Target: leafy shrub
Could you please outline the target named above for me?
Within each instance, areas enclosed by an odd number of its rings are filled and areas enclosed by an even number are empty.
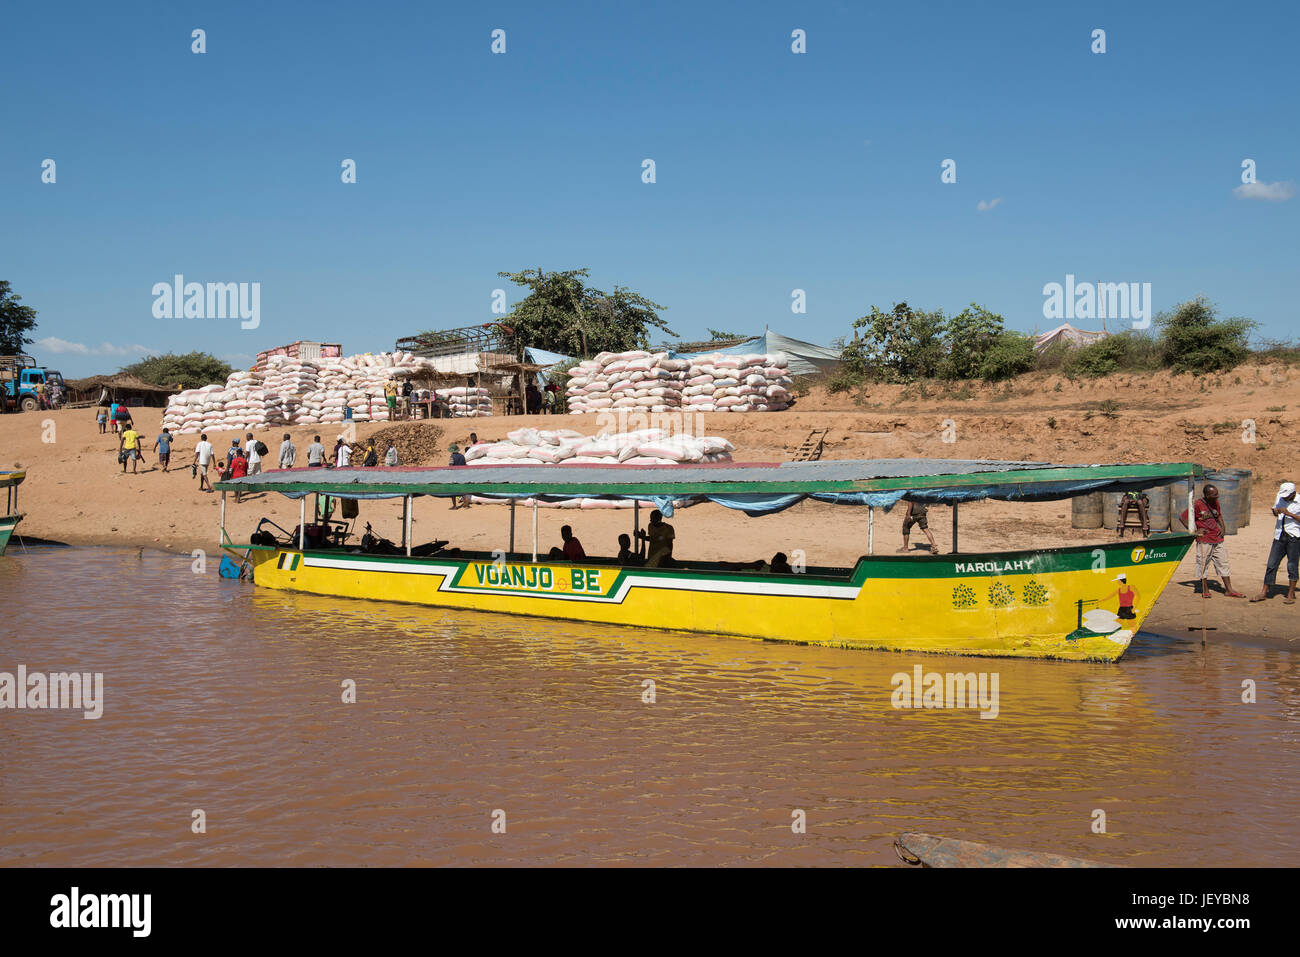
[[[1215,307],[1203,295],[1180,304],[1170,313],[1162,313],[1155,318],[1161,333],[1160,341],[1162,363],[1176,373],[1203,373],[1225,371],[1233,368],[1250,357],[1249,336],[1258,323],[1242,318],[1217,319]]]
[[[1035,352],[1032,338],[1012,331],[1004,331],[990,343],[981,357],[978,368],[979,377],[989,381],[997,381],[1009,379],[1032,370],[1035,365]]]

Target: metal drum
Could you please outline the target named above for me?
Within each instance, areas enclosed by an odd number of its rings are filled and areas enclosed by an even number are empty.
[[[1239,528],[1244,527],[1250,524],[1251,513],[1253,509],[1253,472],[1248,469],[1233,468],[1221,470],[1222,473],[1237,477],[1240,481],[1240,487],[1237,522]]]
[[[1149,499],[1148,514],[1149,527],[1151,534],[1168,531],[1170,524],[1171,499],[1169,486],[1159,486],[1143,490]]]
[[[1103,527],[1103,493],[1096,492],[1073,497],[1071,501],[1071,524],[1074,529],[1097,529]],[[1115,523],[1112,517],[1112,528]]]
[[[1113,492],[1102,492],[1102,527],[1111,530],[1116,530],[1119,503],[1123,493]]]
[[[1187,532],[1187,526],[1181,518],[1182,512],[1188,508],[1187,500],[1189,479],[1182,479],[1167,486],[1170,498],[1169,515],[1169,527],[1172,532],[1181,534]],[[1199,498],[1202,484],[1198,481],[1195,486],[1195,495]],[[1194,521],[1189,515],[1189,520]]]

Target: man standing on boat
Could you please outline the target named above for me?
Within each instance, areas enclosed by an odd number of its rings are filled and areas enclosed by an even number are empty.
[[[908,500],[902,526],[903,546],[898,551],[906,553],[909,549],[909,539],[912,526],[917,525],[926,536],[930,544],[930,551],[934,554],[938,554],[938,548],[933,535],[928,528],[928,507],[922,503]]]
[[[1297,486],[1289,481],[1280,486],[1272,511],[1277,518],[1273,540],[1266,566],[1262,589],[1258,596],[1250,600],[1257,602],[1267,599],[1276,581],[1276,575],[1282,559],[1286,557],[1289,586],[1284,603],[1294,604],[1298,579],[1300,575],[1300,501],[1297,497]]]
[[[562,551],[565,560],[572,562],[583,561],[586,557],[585,552],[579,540],[573,535],[572,526],[566,525],[561,528],[561,536],[563,544]]]
[[[664,521],[661,511],[657,509],[650,514],[649,529],[637,531],[638,536],[646,541],[648,545],[645,567],[667,567],[673,564],[672,553],[675,534],[673,527]]]
[[[1207,568],[1211,562],[1223,582],[1225,593],[1228,597],[1245,598],[1244,594],[1234,590],[1231,584],[1230,571],[1224,538],[1226,527],[1222,516],[1217,487],[1209,482],[1203,486],[1203,497],[1194,503],[1194,526],[1196,530],[1196,575],[1200,580],[1201,593],[1205,598],[1209,598]],[[1187,521],[1188,515],[1185,509],[1181,515],[1185,525],[1192,527]]]

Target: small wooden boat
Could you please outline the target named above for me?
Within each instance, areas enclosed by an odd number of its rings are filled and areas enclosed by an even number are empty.
[[[958,840],[919,832],[901,834],[894,842],[896,853],[905,863],[930,868],[983,868],[994,867],[1017,868],[1090,868],[1115,866],[1051,854],[1003,848],[988,844]]]
[[[619,566],[613,559],[538,560],[536,501],[587,498],[654,501],[667,517],[684,503],[711,502],[755,516],[774,514],[807,499],[867,510],[869,528],[876,510],[904,499],[953,506],[953,551],[957,552],[957,504],[984,499],[1057,500],[1092,491],[1150,487],[1200,473],[1195,464],[1080,466],[962,460],[880,460],[785,463],[778,465],[619,466],[565,465],[284,470],[222,482],[222,546],[227,545],[224,502],[227,491],[276,491],[300,501],[300,527],[280,540],[256,533],[248,553],[257,586],[327,595],[737,636],[848,648],[1113,662],[1123,655],[1194,539],[1188,535],[1164,535],[1149,540],[971,554],[874,555],[869,531],[867,553],[849,567],[812,566],[786,573],[738,568],[734,563],[679,560],[664,567]],[[419,496],[445,498],[471,494],[534,504],[532,552],[516,551],[513,503],[509,537],[497,553],[448,552],[438,543],[412,551],[409,536],[411,510]],[[320,521],[308,523],[307,497],[319,498],[404,500],[402,545],[379,554],[322,533]],[[1139,600],[1119,605],[1117,575]]]
[[[6,511],[0,515],[0,557],[3,555],[15,528],[24,516],[17,511],[18,487],[24,480],[26,476],[26,471],[9,471],[0,473],[0,489],[5,489],[6,499]]]

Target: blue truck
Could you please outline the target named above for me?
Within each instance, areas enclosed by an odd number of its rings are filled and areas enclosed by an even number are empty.
[[[0,411],[34,411],[40,407],[38,386],[44,382],[47,401],[53,398],[53,385],[60,385],[66,396],[66,388],[61,372],[38,366],[34,358],[26,355],[0,356]]]

